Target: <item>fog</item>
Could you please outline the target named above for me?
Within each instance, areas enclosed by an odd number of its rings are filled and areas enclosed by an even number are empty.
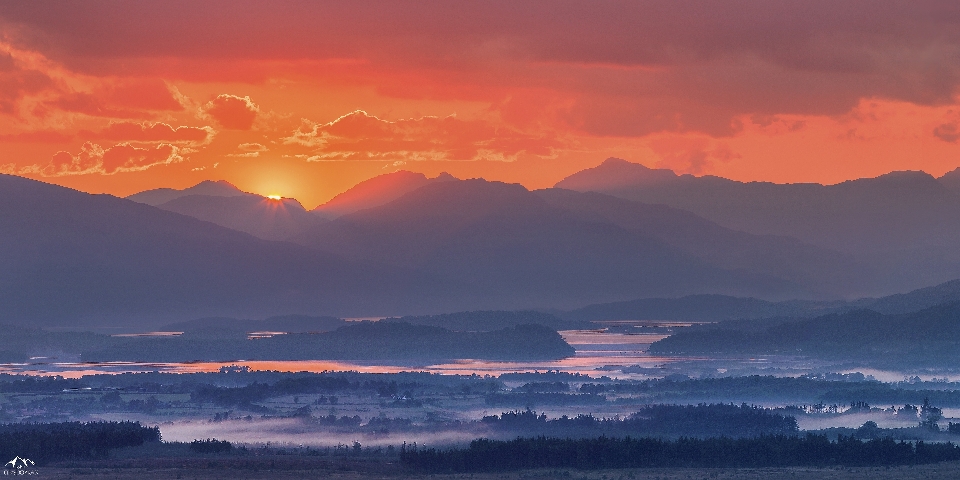
[[[334,447],[338,445],[351,445],[355,442],[359,442],[365,447],[384,447],[392,445],[398,447],[405,442],[409,444],[415,442],[419,445],[457,445],[466,444],[474,439],[489,433],[483,430],[463,429],[429,432],[402,432],[384,433],[338,432],[320,428],[300,419],[252,419],[250,420],[228,420],[219,422],[199,421],[176,421],[159,425],[164,441],[171,442],[190,442],[196,439],[214,438],[248,446],[270,445],[275,446]]]

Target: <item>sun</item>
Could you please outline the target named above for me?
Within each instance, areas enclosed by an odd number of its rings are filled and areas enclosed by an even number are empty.
[[[273,194],[271,195],[267,195],[267,198],[273,200],[281,200],[283,196],[279,195]]]

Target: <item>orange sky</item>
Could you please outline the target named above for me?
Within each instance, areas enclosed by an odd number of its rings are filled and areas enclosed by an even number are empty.
[[[960,165],[960,6],[955,2],[777,1],[772,0],[715,2],[337,2],[5,2],[0,5],[0,170],[88,191],[125,195],[160,186],[183,188],[206,179],[225,179],[250,192],[298,197],[309,209],[366,178],[399,169],[519,182],[531,188],[544,187],[613,155],[653,167],[746,180],[835,182],[910,168],[940,175]]]

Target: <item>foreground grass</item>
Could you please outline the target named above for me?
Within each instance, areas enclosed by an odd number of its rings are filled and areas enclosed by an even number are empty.
[[[560,469],[529,470],[503,473],[434,475],[408,473],[399,470],[383,471],[382,467],[354,462],[330,462],[324,465],[318,464],[311,468],[302,468],[264,458],[262,464],[258,466],[248,463],[232,466],[222,463],[204,463],[201,458],[197,462],[180,460],[179,464],[163,465],[159,463],[147,467],[88,465],[75,465],[68,467],[52,467],[41,469],[39,478],[68,479],[141,479],[145,480],[194,479],[221,479],[228,480],[332,478],[345,480],[396,479],[400,478],[444,480],[448,479],[495,480],[565,479],[576,480],[712,480],[795,479],[877,480],[922,478],[926,480],[943,480],[960,478],[960,462],[885,468],[801,468],[719,469],[681,468],[622,469],[587,471]]]

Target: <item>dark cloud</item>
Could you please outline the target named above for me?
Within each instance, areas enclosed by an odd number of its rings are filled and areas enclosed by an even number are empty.
[[[553,93],[549,102],[539,106],[546,115],[557,101],[571,106],[554,114],[563,122],[590,134],[635,136],[657,131],[699,131],[721,136],[736,132],[735,116],[778,113],[834,115],[848,111],[863,98],[885,98],[932,106],[954,102],[960,80],[960,2],[942,0],[898,2],[808,0],[802,2],[761,0],[713,2],[691,1],[497,1],[478,3],[427,1],[413,5],[397,3],[288,1],[278,5],[249,1],[57,3],[57,8],[37,8],[30,2],[0,3],[0,20],[18,46],[35,49],[75,69],[100,75],[148,71],[155,75],[177,78],[263,81],[269,74],[310,64],[298,72],[374,87],[381,94],[414,98],[466,98],[504,105],[516,100],[529,87]],[[236,115],[221,115],[225,128],[248,129],[253,115],[233,101]],[[355,58],[357,65],[321,68],[310,62]]]
[[[936,127],[933,132],[934,136],[946,142],[955,143],[960,139],[960,126],[956,123],[945,123]]]

